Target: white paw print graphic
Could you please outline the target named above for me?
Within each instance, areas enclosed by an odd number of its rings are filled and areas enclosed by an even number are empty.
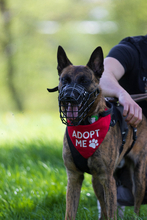
[[[99,145],[98,140],[94,139],[93,139],[89,141],[89,147],[92,147],[93,149],[97,148],[95,147]]]

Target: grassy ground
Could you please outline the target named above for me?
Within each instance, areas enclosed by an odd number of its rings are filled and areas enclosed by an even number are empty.
[[[18,114],[6,113],[0,115],[0,180],[0,219],[13,220],[27,220],[31,219],[40,220],[60,220],[64,219],[65,207],[65,201],[67,180],[65,168],[62,159],[62,142],[65,126],[61,124],[58,115],[51,116],[43,114],[36,115],[30,114]],[[91,176],[86,173],[81,195],[77,216],[77,220],[86,219],[90,220],[98,219],[98,216],[96,203],[96,199],[91,186]],[[125,219],[130,219],[133,214],[133,208],[127,208],[125,212]],[[142,214],[140,219],[147,219],[145,210],[147,206],[142,206],[141,213]]]

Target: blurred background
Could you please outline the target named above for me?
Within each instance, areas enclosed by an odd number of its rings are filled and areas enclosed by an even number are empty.
[[[27,0],[23,1],[17,0],[0,0],[0,112],[48,112],[49,114],[58,111],[57,93],[49,94],[46,89],[47,87],[51,88],[58,85],[57,65],[56,56],[58,45],[61,45],[65,50],[69,58],[75,65],[86,64],[92,51],[98,46],[102,46],[105,57],[110,49],[123,38],[128,36],[141,35],[147,34],[147,0],[56,0]]]
[[[105,57],[112,47],[125,37],[130,36],[147,34],[147,0],[0,0],[0,153],[0,174],[1,178],[0,187],[0,200],[2,204],[0,208],[0,215],[2,219],[63,219],[65,207],[66,181],[66,173],[62,158],[62,143],[65,127],[61,122],[58,111],[58,93],[48,93],[46,88],[52,88],[58,85],[57,62],[57,49],[60,44],[64,48],[69,58],[74,65],[86,65],[92,52],[98,46],[102,46]],[[91,185],[91,177],[87,174],[85,184],[82,189],[81,203],[77,219],[97,219],[97,211],[96,200]],[[133,211],[129,206],[128,210],[132,215],[126,218],[131,220]],[[142,215],[146,216],[146,205],[144,211]]]

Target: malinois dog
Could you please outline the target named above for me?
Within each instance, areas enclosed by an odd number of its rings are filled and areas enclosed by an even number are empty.
[[[80,193],[85,171],[91,174],[93,187],[97,198],[100,202],[102,212],[101,219],[117,219],[117,201],[116,182],[114,178],[114,174],[118,165],[132,144],[133,136],[133,128],[128,125],[128,131],[125,143],[120,154],[120,146],[122,146],[122,136],[119,123],[118,121],[114,126],[111,126],[111,105],[108,104],[102,94],[99,82],[104,69],[103,62],[103,53],[101,47],[97,47],[93,52],[86,66],[75,66],[71,63],[62,47],[59,45],[57,57],[58,63],[59,85],[53,89],[47,89],[51,92],[59,90],[59,106],[61,121],[68,126],[67,127],[64,137],[63,148],[63,159],[66,167],[68,179],[66,201],[66,209],[65,220],[75,220],[79,201]],[[145,178],[145,174],[147,158],[147,140],[146,136],[147,128],[147,122],[145,116],[137,128],[137,139],[133,147],[125,157],[128,162],[132,180],[134,200],[134,211],[138,214],[145,192],[145,186],[146,182]],[[75,146],[71,148],[70,143]]]

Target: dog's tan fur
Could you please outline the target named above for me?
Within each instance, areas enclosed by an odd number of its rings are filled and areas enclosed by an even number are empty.
[[[117,202],[116,183],[113,175],[114,175],[118,161],[121,161],[125,153],[132,143],[132,129],[130,126],[129,129],[128,136],[121,155],[119,155],[119,149],[122,143],[121,132],[118,124],[114,125],[116,126],[110,128],[104,140],[100,146],[92,156],[88,160],[88,166],[91,172],[92,176],[92,182],[95,193],[97,198],[100,202],[102,213],[101,219],[117,219]],[[137,140],[133,148],[130,152],[126,157],[126,161],[129,161],[129,166],[132,178],[133,183],[134,205],[134,211],[139,215],[139,210],[144,196],[145,190],[145,170],[147,159],[147,140],[146,136],[147,126],[147,122],[144,116],[142,121],[139,125],[137,129]],[[88,62],[87,66],[73,66],[67,57],[63,49],[60,47],[58,51],[58,70],[60,78],[58,89],[60,89],[63,84],[63,79],[68,76],[70,78],[70,82],[80,83],[79,77],[85,74],[89,81],[88,86],[86,83],[86,88],[88,91],[92,91],[99,86],[99,80],[103,71],[103,56],[100,48],[96,49]],[[68,144],[66,134],[64,135],[63,150],[63,159],[66,167],[68,179],[66,201],[66,213],[65,220],[74,220],[76,216],[79,200],[82,183],[84,178],[84,174],[75,166]],[[98,114],[104,110],[106,106],[104,98],[101,92],[100,93],[92,107],[89,114],[90,115]]]

